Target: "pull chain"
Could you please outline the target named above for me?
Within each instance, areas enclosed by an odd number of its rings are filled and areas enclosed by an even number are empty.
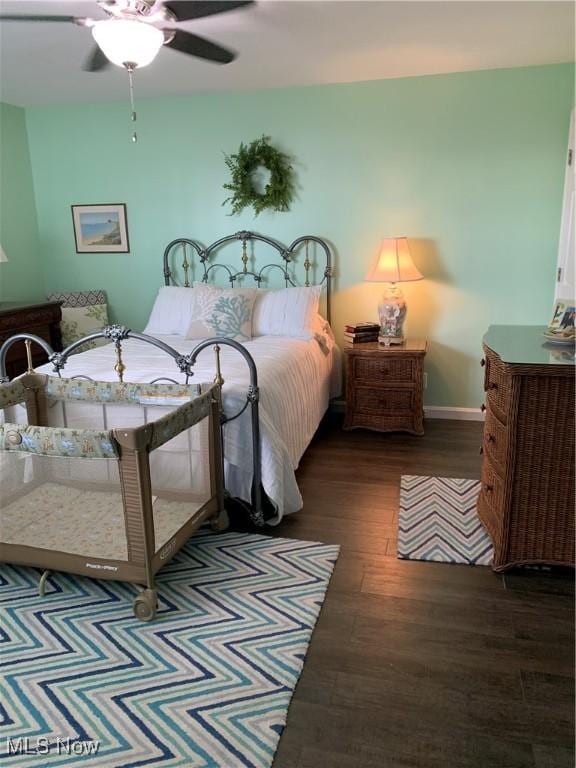
[[[135,123],[137,119],[137,115],[135,110],[134,95],[133,78],[134,66],[130,64],[125,64],[126,68],[128,72],[129,80],[130,106],[131,104],[131,120]],[[136,143],[138,140],[136,129],[131,136],[132,142]]]

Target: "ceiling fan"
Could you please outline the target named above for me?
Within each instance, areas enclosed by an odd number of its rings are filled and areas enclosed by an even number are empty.
[[[235,60],[235,54],[226,48],[185,30],[170,26],[176,23],[222,13],[253,4],[254,0],[144,0],[96,0],[97,5],[110,17],[103,20],[63,15],[34,15],[0,14],[0,22],[45,22],[70,23],[90,28],[97,44],[84,63],[83,70],[91,72],[102,71],[111,62],[131,72],[152,62],[163,45],[191,56],[222,64]]]

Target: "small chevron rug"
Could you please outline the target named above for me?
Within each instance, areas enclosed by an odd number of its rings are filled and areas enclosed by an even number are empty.
[[[398,558],[449,563],[460,563],[472,565],[491,565],[493,550],[491,542],[477,515],[476,502],[480,487],[479,481],[464,479],[416,476],[401,476],[398,545]]]
[[[201,531],[157,577],[160,607],[155,622],[143,623],[132,616],[133,587],[116,582],[98,581],[62,574],[50,578],[45,598],[38,597],[38,571],[4,566],[0,572],[0,654],[2,692],[0,696],[0,764],[5,768],[48,768],[54,766],[129,768],[153,766],[191,768],[245,768],[270,766],[285,722],[289,705],[338,553],[338,546],[240,533],[217,534]]]

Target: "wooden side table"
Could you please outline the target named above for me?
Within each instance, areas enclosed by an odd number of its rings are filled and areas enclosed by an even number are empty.
[[[419,340],[406,340],[404,344],[387,347],[378,342],[344,346],[347,364],[346,406],[345,429],[364,428],[380,431],[405,431],[417,435],[424,435],[423,420],[423,365],[428,342]]]
[[[20,333],[29,333],[39,336],[48,342],[55,351],[61,351],[62,347],[60,327],[61,315],[61,301],[45,301],[35,303],[0,302],[0,346],[11,336]],[[26,350],[23,342],[17,342],[9,349],[6,360],[6,372],[11,379],[25,372],[27,368]],[[33,365],[38,366],[47,362],[47,357],[43,350],[37,345],[33,343],[32,347]]]

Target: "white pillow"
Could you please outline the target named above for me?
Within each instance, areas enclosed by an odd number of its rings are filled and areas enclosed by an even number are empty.
[[[144,332],[146,334],[168,334],[185,336],[193,316],[195,291],[192,287],[164,286],[159,289],[154,305]]]
[[[274,290],[265,290],[259,289],[257,292],[252,321],[252,328],[253,336],[267,335],[309,339],[313,338],[315,329],[315,323],[318,312],[319,300],[322,288],[320,285],[306,287],[291,287]]]
[[[194,283],[195,299],[194,314],[187,330],[187,339],[200,339],[218,336],[230,338],[240,342],[244,342],[252,339],[252,319],[254,302],[257,291],[255,288],[234,288],[226,289],[200,283]]]

